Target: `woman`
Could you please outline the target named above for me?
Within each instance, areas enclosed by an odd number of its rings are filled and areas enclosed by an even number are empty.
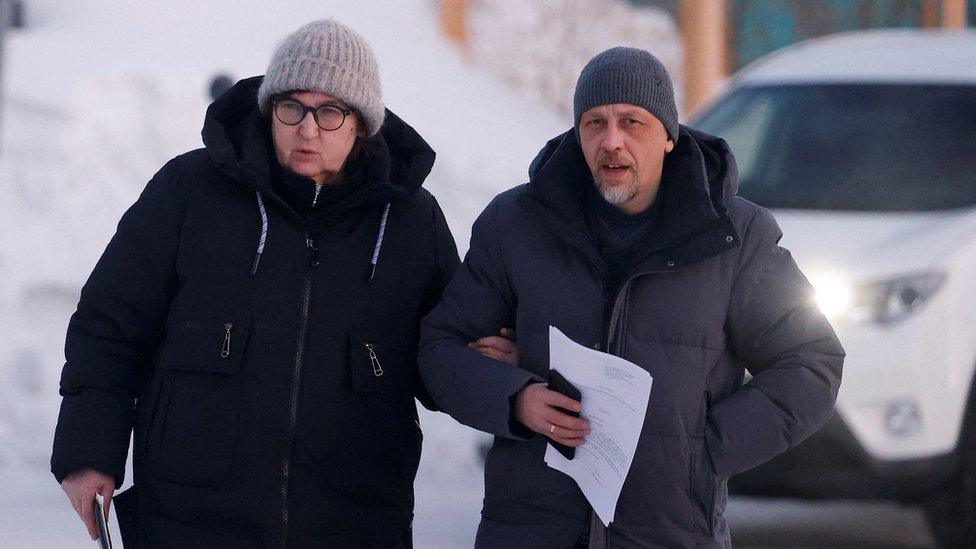
[[[435,199],[421,187],[434,162],[434,152],[412,128],[383,107],[376,60],[360,35],[331,19],[301,27],[279,47],[264,78],[244,79],[210,106],[203,130],[204,147],[167,162],[121,221],[117,232],[85,286],[68,330],[61,393],[63,397],[51,468],[95,539],[91,500],[96,492],[108,498],[122,482],[130,431],[134,430],[134,487],[115,498],[124,542],[164,547],[409,547],[414,481],[422,441],[413,396],[431,406],[419,382],[415,363],[419,320],[431,309],[459,263],[454,241]]]

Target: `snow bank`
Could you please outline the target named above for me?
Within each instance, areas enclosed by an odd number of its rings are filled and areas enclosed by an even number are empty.
[[[472,2],[469,20],[471,30],[470,49],[473,59],[513,87],[525,91],[543,104],[551,106],[566,117],[572,116],[572,97],[580,71],[593,56],[606,49],[620,45],[642,48],[658,57],[671,75],[678,105],[682,105],[683,89],[683,59],[680,35],[674,18],[662,9],[646,5],[636,6],[622,0],[561,0],[557,2],[526,2],[522,0],[493,0],[489,2]]]

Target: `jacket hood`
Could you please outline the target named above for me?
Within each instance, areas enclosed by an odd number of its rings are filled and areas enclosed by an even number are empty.
[[[214,164],[229,176],[258,191],[270,192],[271,167],[274,160],[269,150],[270,134],[268,119],[261,115],[257,103],[257,91],[264,77],[258,76],[241,80],[208,107],[202,132],[203,142]],[[422,186],[434,163],[435,153],[427,143],[414,129],[387,108],[380,132],[366,141],[367,160],[375,156],[379,162],[368,162],[370,179],[377,184],[394,187],[401,192],[414,192]]]
[[[738,191],[738,174],[733,154],[725,140],[681,125],[675,148],[665,158],[658,198],[661,210],[658,226],[673,240],[692,234],[725,218],[727,200]],[[575,130],[571,129],[549,141],[530,164],[528,193],[552,209],[568,222],[581,218],[585,188],[593,184],[591,174],[584,157]]]

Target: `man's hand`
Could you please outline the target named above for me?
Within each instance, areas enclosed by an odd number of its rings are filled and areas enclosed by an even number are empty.
[[[517,393],[515,401],[515,416],[517,420],[531,430],[566,446],[577,447],[585,442],[585,437],[589,432],[589,421],[566,414],[560,408],[574,412],[581,412],[581,403],[562,394],[548,389],[544,383],[531,383]]]
[[[84,523],[92,540],[98,540],[97,526],[92,503],[96,493],[102,495],[104,499],[103,507],[106,523],[108,519],[111,500],[115,487],[113,477],[90,468],[86,468],[74,472],[65,477],[61,485],[73,507]]]
[[[484,337],[470,343],[468,345],[486,356],[488,356],[515,366],[519,365],[520,358],[518,348],[515,339],[515,331],[509,328],[502,328],[499,333],[499,336],[492,336]]]

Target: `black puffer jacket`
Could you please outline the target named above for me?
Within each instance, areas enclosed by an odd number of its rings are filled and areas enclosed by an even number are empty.
[[[839,387],[844,353],[832,329],[810,298],[812,290],[787,251],[777,246],[781,233],[771,213],[737,196],[736,164],[724,140],[682,127],[675,149],[666,158],[656,223],[638,245],[619,286],[609,283],[609,269],[588,231],[585,194],[593,183],[573,129],[551,141],[534,163],[530,182],[498,195],[475,222],[465,262],[446,290],[442,301],[424,321],[420,371],[437,404],[461,422],[496,436],[485,463],[485,501],[476,546],[486,548],[572,548],[589,522],[590,506],[572,479],[544,464],[546,441],[512,421],[511,398],[529,381],[544,378],[549,368],[548,326],[555,326],[579,343],[621,356],[648,370],[654,379],[641,436],[609,532],[593,531],[609,547],[724,547],[731,543],[724,515],[727,479],[770,458],[807,437],[828,419]],[[487,358],[466,346],[467,341],[515,324],[522,363],[516,367]],[[745,370],[754,377],[744,384]]]
[[[435,199],[420,187],[433,165],[434,153],[414,130],[389,111],[380,134],[370,142],[355,191],[303,218],[273,191],[274,161],[268,150],[269,123],[256,110],[255,94],[261,78],[243,80],[209,108],[203,134],[206,147],[175,158],[160,170],[119,224],[118,230],[85,286],[68,331],[61,391],[63,398],[51,466],[59,482],[67,473],[88,466],[122,480],[130,430],[134,428],[134,480],[137,491],[120,494],[115,503],[127,538],[132,539],[133,512],[138,508],[142,541],[158,547],[395,547],[410,534],[414,481],[422,439],[413,396],[424,397],[415,366],[419,321],[434,304],[459,263],[455,244]]]

